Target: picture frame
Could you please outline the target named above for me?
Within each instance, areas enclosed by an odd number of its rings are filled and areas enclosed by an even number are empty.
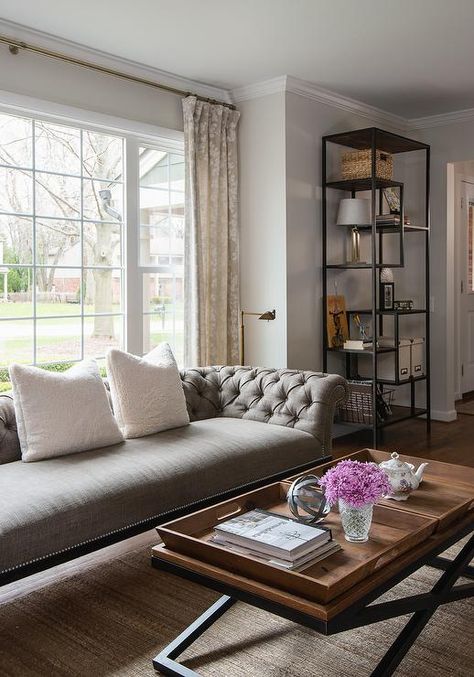
[[[328,295],[327,300],[327,340],[329,348],[342,348],[345,341],[349,339],[349,331],[346,310],[345,297],[341,295]]]
[[[380,302],[381,310],[394,310],[394,282],[381,282],[380,285]]]

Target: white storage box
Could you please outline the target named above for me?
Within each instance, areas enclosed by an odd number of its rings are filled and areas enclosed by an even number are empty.
[[[411,342],[411,375],[415,377],[425,376],[425,338],[413,338]]]
[[[377,360],[377,378],[383,380],[396,382],[397,378],[395,370],[396,366],[396,355],[394,351],[387,353],[379,353]],[[412,340],[403,338],[399,340],[399,360],[398,381],[409,381],[411,374],[411,350]],[[359,358],[359,376],[366,378],[372,378],[372,356],[365,358]],[[394,347],[394,338],[382,337],[381,336],[378,340],[379,347]]]

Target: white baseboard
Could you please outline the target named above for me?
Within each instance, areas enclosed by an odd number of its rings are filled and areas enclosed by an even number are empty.
[[[431,418],[438,421],[445,422],[451,422],[457,420],[457,413],[455,409],[447,411],[433,410],[431,412]]]
[[[462,400],[462,393],[460,392],[456,392],[455,391],[454,396],[455,401]]]

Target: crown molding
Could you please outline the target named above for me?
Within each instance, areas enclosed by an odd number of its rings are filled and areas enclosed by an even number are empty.
[[[447,113],[422,117],[407,120],[409,130],[415,130],[455,124],[472,121],[474,120],[474,108],[472,108]]]
[[[404,118],[322,88],[312,83],[291,76],[285,75],[231,90],[232,100],[236,103],[278,93],[289,92],[309,99],[359,115],[381,124],[387,125],[398,130],[405,130],[408,121]]]
[[[310,82],[291,76],[285,75],[229,90],[193,80],[134,61],[127,59],[34,29],[8,20],[0,19],[0,32],[18,40],[33,43],[50,50],[64,52],[79,59],[93,62],[105,67],[121,71],[133,76],[151,80],[206,97],[232,103],[237,103],[277,93],[289,92],[369,119],[374,123],[388,126],[399,131],[408,132],[428,128],[474,121],[474,108],[440,114],[408,119],[321,87]]]
[[[230,93],[233,102],[237,103],[270,95],[277,93],[281,93],[286,91],[287,81],[288,76],[285,75],[232,89]]]
[[[388,125],[398,130],[406,130],[407,125],[407,121],[404,117],[396,115],[362,102],[331,91],[301,79],[291,76],[287,76],[286,87],[286,91],[290,92],[321,103],[367,118],[377,123]]]
[[[0,33],[24,42],[30,42],[34,44],[53,51],[63,52],[76,58],[92,62],[105,67],[121,71],[133,76],[155,81],[159,84],[163,84],[209,98],[232,103],[228,90],[196,81],[131,60],[121,57],[65,39],[10,21],[0,19]]]

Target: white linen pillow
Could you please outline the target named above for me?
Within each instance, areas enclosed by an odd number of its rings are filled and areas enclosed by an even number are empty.
[[[100,375],[97,364],[94,360],[88,360],[73,366],[65,372],[57,373],[34,367],[17,364],[12,364],[9,369],[13,390],[15,412],[22,456],[22,460],[28,462],[75,453],[123,442],[123,437],[111,411],[106,390]]]
[[[165,343],[158,346],[142,358],[117,349],[110,349],[106,356],[107,371],[115,416],[125,438],[134,438],[150,435],[161,431],[184,426],[189,424],[189,420],[183,388],[177,365],[169,345]]]

